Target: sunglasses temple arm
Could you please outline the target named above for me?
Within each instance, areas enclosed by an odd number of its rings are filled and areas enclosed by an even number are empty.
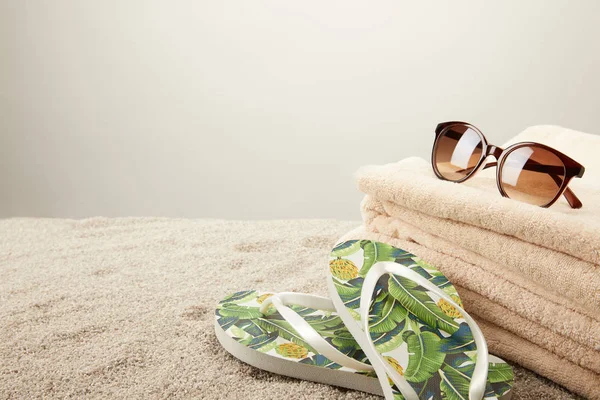
[[[567,187],[563,193],[564,196],[571,207],[575,209],[578,209],[582,207],[582,203],[580,200],[574,193],[571,189]]]
[[[571,208],[578,209],[582,207],[582,203],[578,197],[574,193],[570,188],[566,187],[563,193],[564,196]],[[556,174],[552,174],[548,170],[552,168],[551,166],[538,165],[532,164],[527,164],[523,167],[532,166],[535,168],[528,168],[528,169],[547,173],[551,176],[557,185],[562,185],[562,181],[560,177]],[[484,169],[498,165],[497,162],[492,162],[487,164],[481,169]]]

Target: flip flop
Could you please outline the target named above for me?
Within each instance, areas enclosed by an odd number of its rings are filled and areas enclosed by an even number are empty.
[[[330,295],[339,316],[365,353],[376,372],[387,400],[442,399],[457,400],[509,399],[512,394],[513,376],[512,368],[503,360],[488,354],[485,340],[478,326],[463,308],[460,298],[454,287],[443,274],[414,255],[384,243],[365,240],[353,240],[338,244],[331,253],[328,287]]]
[[[376,375],[363,352],[336,312],[331,300],[325,297],[296,293],[271,293],[249,290],[230,294],[220,301],[215,312],[215,333],[222,346],[235,357],[248,364],[267,371],[296,378],[382,395],[383,392]]]

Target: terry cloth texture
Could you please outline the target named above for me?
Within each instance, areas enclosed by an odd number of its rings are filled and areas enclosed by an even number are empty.
[[[365,224],[377,226],[381,229],[393,230],[396,221],[411,225],[436,236],[448,247],[444,252],[461,249],[475,256],[483,257],[495,266],[501,265],[517,274],[522,278],[537,282],[549,292],[560,294],[561,298],[568,297],[570,303],[577,303],[580,308],[586,308],[594,313],[600,306],[600,266],[554,250],[549,249],[506,235],[449,219],[437,218],[426,213],[410,209],[388,201],[382,201],[367,195],[362,204],[362,213]]]
[[[526,338],[555,351],[563,357],[600,373],[600,352],[595,350],[600,344],[600,321],[598,316],[584,308],[570,305],[555,292],[546,292],[534,282],[529,283],[512,270],[504,271],[500,264],[494,264],[463,249],[456,249],[450,244],[407,223],[397,222],[385,225],[376,223],[368,225],[371,231],[375,230],[386,235],[412,241],[414,247],[419,250],[416,254],[435,265],[457,286],[479,295],[478,302],[486,305],[480,308],[479,314],[484,314],[493,319],[500,317],[500,321],[490,320],[516,333],[520,332]],[[523,330],[523,321],[532,329]],[[552,335],[541,334],[550,331]],[[511,322],[509,315],[516,319]],[[501,315],[492,310],[501,311]]]
[[[465,307],[487,325],[486,336],[491,333],[498,355],[525,365],[573,390],[592,398],[600,398],[600,255],[600,159],[589,150],[600,148],[600,137],[556,127],[532,127],[510,141],[538,141],[559,149],[583,164],[587,168],[583,179],[575,179],[570,186],[584,203],[583,209],[572,210],[563,198],[550,208],[545,209],[501,197],[496,189],[494,169],[484,171],[461,185],[440,180],[434,174],[428,161],[412,158],[393,164],[362,168],[357,175],[359,188],[367,194],[361,206],[365,230],[407,242],[408,250],[437,266],[455,285],[464,298]],[[539,359],[549,360],[551,355],[572,368],[552,369],[544,362],[530,362],[533,353]],[[530,353],[510,351],[517,347],[527,348]],[[503,343],[500,338],[511,341]]]
[[[326,280],[329,254],[337,239],[359,223],[324,220],[266,221],[236,221],[139,218],[116,219],[95,218],[83,220],[14,219],[0,221],[0,398],[167,398],[240,399],[379,399],[372,395],[279,376],[243,364],[222,349],[214,335],[214,310],[219,299],[232,292],[247,289],[302,292],[327,295]],[[578,399],[575,395],[522,367],[515,367],[516,381],[513,400]],[[549,368],[563,367],[559,360],[539,358]],[[486,331],[489,344],[496,340]],[[519,343],[511,351],[522,351]],[[501,346],[508,341],[499,339]]]
[[[396,163],[379,166],[370,166],[360,169],[357,174],[357,182],[361,191],[381,201],[386,201],[439,218],[443,218],[467,224],[493,232],[515,237],[523,241],[560,252],[596,265],[600,262],[600,158],[595,153],[600,147],[600,137],[556,127],[532,127],[512,140],[526,138],[556,147],[584,165],[586,169],[583,179],[574,178],[570,186],[583,202],[583,209],[571,209],[563,198],[547,209],[502,197],[496,188],[494,167],[481,172],[464,183],[458,184],[438,179],[433,172],[429,161],[418,158],[409,158]]]

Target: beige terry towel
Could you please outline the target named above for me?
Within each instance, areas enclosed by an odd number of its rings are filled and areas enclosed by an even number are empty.
[[[526,280],[520,274],[495,263],[400,220],[380,216],[365,226],[367,231],[384,234],[388,237],[405,241],[416,254],[440,268],[452,282],[477,292],[533,321],[543,324],[565,336],[571,337],[590,347],[600,348],[600,312],[578,306],[557,292],[550,291],[530,280]],[[564,315],[570,317],[565,320]]]
[[[600,400],[600,375],[580,367],[534,344],[488,322],[478,319],[478,323],[486,339],[490,352],[498,355],[506,360],[515,362],[536,372],[569,389],[574,392],[593,400]]]
[[[509,236],[569,255],[595,265],[600,264],[600,158],[593,153],[600,148],[600,137],[556,127],[534,127],[528,129],[512,141],[527,139],[538,141],[560,149],[587,167],[584,178],[572,180],[571,186],[584,204],[582,209],[572,210],[563,198],[550,208],[546,209],[501,197],[496,187],[493,169],[482,171],[465,183],[457,184],[441,180],[434,175],[429,161],[418,158],[411,158],[389,165],[364,167],[356,174],[360,190],[382,202],[389,202],[436,217],[452,220]]]
[[[569,299],[568,304],[577,303],[578,308],[586,308],[592,313],[599,315],[600,299],[600,268],[594,264],[566,254],[489,230],[449,219],[437,218],[425,213],[409,209],[388,201],[380,201],[370,196],[366,196],[362,204],[362,214],[365,225],[395,237],[399,222],[408,224],[440,238],[437,249],[447,254],[464,257],[465,253],[479,256],[484,259],[483,263],[493,265],[493,269],[499,272],[508,269],[520,275],[518,280],[527,280],[538,286],[543,287],[547,295]]]
[[[477,301],[484,300],[483,306],[479,309],[482,316],[486,307],[505,310],[516,322],[529,321],[530,329],[524,331],[524,325],[517,327],[510,320],[494,320],[493,322],[530,340],[534,340],[549,350],[553,350],[574,362],[587,368],[593,368],[599,372],[600,352],[596,350],[600,344],[600,318],[585,311],[569,306],[557,296],[553,298],[547,296],[537,287],[525,283],[515,274],[508,273],[487,264],[476,258],[460,257],[452,256],[436,250],[441,243],[431,236],[405,224],[395,231],[373,229],[373,227],[362,228],[348,235],[363,238],[378,238],[378,234],[387,241],[415,254],[426,261],[431,263],[444,273],[455,286],[478,295]],[[540,332],[551,331],[553,336],[548,338],[540,337]],[[572,351],[575,347],[579,348],[577,352]]]
[[[490,285],[481,279],[481,269],[469,271],[467,279],[461,279],[459,284],[456,278],[461,276],[460,269],[469,266],[444,263],[440,265],[439,261],[448,261],[443,254],[430,251],[410,238],[400,239],[391,237],[381,233],[367,231],[363,226],[343,236],[340,240],[363,239],[376,240],[386,242],[411,252],[436,265],[455,285],[459,291],[468,312],[476,318],[484,333],[491,352],[505,359],[522,365],[554,381],[579,394],[592,399],[600,399],[599,354],[584,343],[590,334],[597,335],[598,325],[592,333],[588,328],[583,335],[577,335],[577,324],[591,322],[583,318],[567,319],[565,323],[579,340],[567,339],[541,324],[524,318],[482,295],[465,288],[473,283],[470,278],[474,278],[484,285]],[[544,313],[545,306],[554,307],[552,303],[540,303],[526,294],[521,298],[523,310],[532,306],[532,315],[542,311],[538,322],[545,322],[557,309],[553,309],[548,313]],[[499,323],[511,328],[510,330],[497,325]],[[501,293],[506,288],[500,288]],[[438,257],[435,261],[430,259]]]

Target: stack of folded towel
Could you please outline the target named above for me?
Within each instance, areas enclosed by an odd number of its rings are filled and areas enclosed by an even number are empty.
[[[359,188],[366,194],[362,207],[364,226],[349,234],[343,239],[360,238],[384,241],[411,252],[437,267],[453,282],[460,293],[467,311],[478,320],[492,353],[522,365],[586,397],[600,399],[600,157],[594,152],[600,150],[600,137],[557,127],[541,126],[528,129],[508,142],[537,141],[556,148],[586,166],[584,178],[573,180],[570,186],[585,205],[579,210],[570,209],[563,197],[550,208],[545,209],[502,197],[496,189],[494,169],[484,170],[463,184],[457,184],[436,179],[428,160],[412,158],[393,164],[365,167],[357,175]]]

